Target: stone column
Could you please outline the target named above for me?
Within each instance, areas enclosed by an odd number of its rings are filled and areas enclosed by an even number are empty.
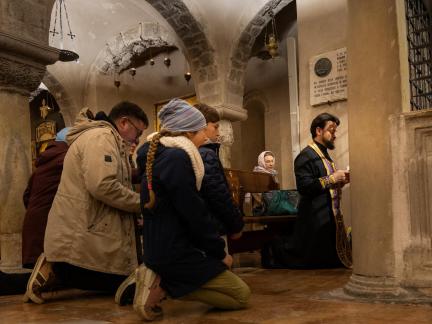
[[[219,154],[222,164],[226,168],[231,168],[231,148],[234,142],[234,137],[232,123],[233,121],[244,120],[247,118],[247,111],[241,107],[237,107],[230,105],[225,104],[219,105],[214,105],[209,104],[213,107],[217,109],[221,118],[219,132],[220,130],[220,139],[221,145]]]
[[[231,147],[234,142],[234,138],[232,125],[231,121],[227,120],[222,120],[219,122],[220,140],[221,144],[219,157],[220,157],[222,164],[225,168],[230,168],[231,166]]]
[[[409,201],[410,182],[418,185],[410,196],[424,201],[423,206],[427,206],[426,201],[430,200],[430,189],[418,184],[424,182],[427,172],[414,172],[415,161],[425,159],[428,150],[421,148],[430,146],[430,128],[425,130],[426,121],[421,128],[418,114],[413,117],[404,117],[403,85],[409,81],[402,71],[407,61],[400,48],[404,48],[400,43],[406,36],[398,34],[398,18],[396,5],[399,1],[389,0],[376,1],[372,0],[348,0],[348,101],[350,162],[351,174],[351,204],[353,248],[353,275],[344,289],[347,294],[362,298],[392,301],[408,300],[415,301],[417,293],[412,293],[419,287],[431,287],[432,270],[426,266],[430,263],[431,247],[430,240],[415,251],[411,254],[408,247],[417,241],[414,234],[421,238],[422,231],[430,236],[431,230],[430,225],[431,209],[423,208],[423,216],[416,212],[415,207],[419,205],[415,200]],[[410,265],[424,263],[422,274],[422,286],[411,280]],[[425,140],[415,134],[415,129],[419,130]],[[409,257],[418,260],[410,263]],[[423,161],[423,168],[428,164]],[[406,126],[410,123],[417,126]],[[399,19],[404,19],[402,14]]]
[[[0,188],[0,271],[14,271],[21,268],[21,241],[22,223],[25,212],[22,200],[22,194],[26,187],[31,171],[31,137],[30,130],[29,93],[37,88],[45,73],[47,64],[51,64],[58,60],[59,50],[38,43],[0,32],[0,137],[2,141],[0,148],[0,177],[2,184]]]
[[[392,160],[390,148],[390,131],[389,116],[401,111],[400,78],[398,71],[399,64],[395,1],[391,0],[376,1],[370,0],[363,1],[349,0],[348,5],[348,80],[349,88],[348,99],[350,163],[351,173],[351,204],[353,247],[353,273],[350,281],[344,289],[348,294],[361,297],[396,298],[401,294],[395,270],[395,253],[393,237],[392,189]],[[370,156],[380,157],[371,161]],[[396,45],[390,44],[396,40]]]

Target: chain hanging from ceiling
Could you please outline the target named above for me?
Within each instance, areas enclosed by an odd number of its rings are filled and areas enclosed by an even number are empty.
[[[63,49],[63,42],[64,38],[63,27],[63,11],[67,22],[68,30],[69,28],[69,33],[66,35],[71,38],[72,42],[76,36],[72,31],[71,29],[69,17],[66,5],[66,0],[56,0],[55,5],[55,12],[53,29],[49,31],[52,35],[52,43],[57,34],[58,35],[60,36],[60,48]],[[59,22],[57,28],[57,21]]]

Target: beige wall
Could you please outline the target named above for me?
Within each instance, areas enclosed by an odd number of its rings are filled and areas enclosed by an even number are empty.
[[[266,105],[262,102],[260,97],[254,97],[245,103],[244,107],[248,112],[248,119],[243,122],[237,122],[233,123],[234,141],[232,148],[232,169],[252,170],[257,164],[257,157],[265,148],[265,117]]]

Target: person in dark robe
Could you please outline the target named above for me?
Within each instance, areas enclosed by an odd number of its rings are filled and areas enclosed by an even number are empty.
[[[36,161],[36,168],[29,181],[23,196],[23,201],[27,210],[24,218],[22,236],[22,261],[25,268],[32,269],[39,256],[43,251],[44,239],[48,215],[53,201],[59,185],[62,172],[64,159],[69,146],[65,141],[66,135],[69,128],[65,128],[57,134],[56,140],[51,142],[45,150]]]
[[[36,169],[29,180],[28,185],[23,195],[23,201],[26,208],[26,212],[23,224],[22,237],[22,260],[24,268],[32,269],[38,257],[43,251],[43,244],[48,214],[58,187],[63,167],[63,162],[68,146],[65,142],[65,137],[69,128],[64,128],[58,132],[55,140],[49,143],[46,149],[39,157],[36,162]],[[6,273],[0,271],[0,295],[7,295],[22,294],[25,290],[30,274],[25,272],[21,273]]]
[[[341,194],[341,188],[350,181],[347,171],[337,169],[327,150],[335,149],[336,131],[340,122],[338,118],[328,113],[322,113],[313,120],[310,129],[313,142],[303,149],[296,158],[294,163],[297,188],[301,196],[298,208],[298,217],[294,232],[292,244],[292,255],[289,259],[287,266],[295,268],[328,268],[345,266],[351,267],[351,246],[346,233],[340,208]]]

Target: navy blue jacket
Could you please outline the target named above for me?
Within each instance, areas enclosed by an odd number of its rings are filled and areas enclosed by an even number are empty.
[[[144,209],[144,205],[149,199],[145,169],[149,144],[145,143],[138,151],[137,163],[139,170],[143,170],[141,188],[141,207],[144,219],[143,233],[144,257],[144,263],[161,276],[161,287],[166,290],[171,297],[177,298],[185,295],[197,289],[211,279],[226,270],[226,266],[221,262],[225,255],[224,249],[225,243],[220,237],[215,224],[209,216],[205,203],[197,191],[194,171],[189,157],[185,151],[177,148],[170,148],[160,145],[157,149],[153,166],[153,187],[156,197],[156,204],[152,210]]]
[[[240,232],[244,225],[243,219],[240,210],[234,205],[227,181],[224,172],[223,167],[220,161],[218,154],[220,144],[213,143],[202,146],[198,149],[204,162],[205,172],[200,192],[206,203],[209,211],[212,217],[217,223],[219,228],[220,234],[232,234]]]

